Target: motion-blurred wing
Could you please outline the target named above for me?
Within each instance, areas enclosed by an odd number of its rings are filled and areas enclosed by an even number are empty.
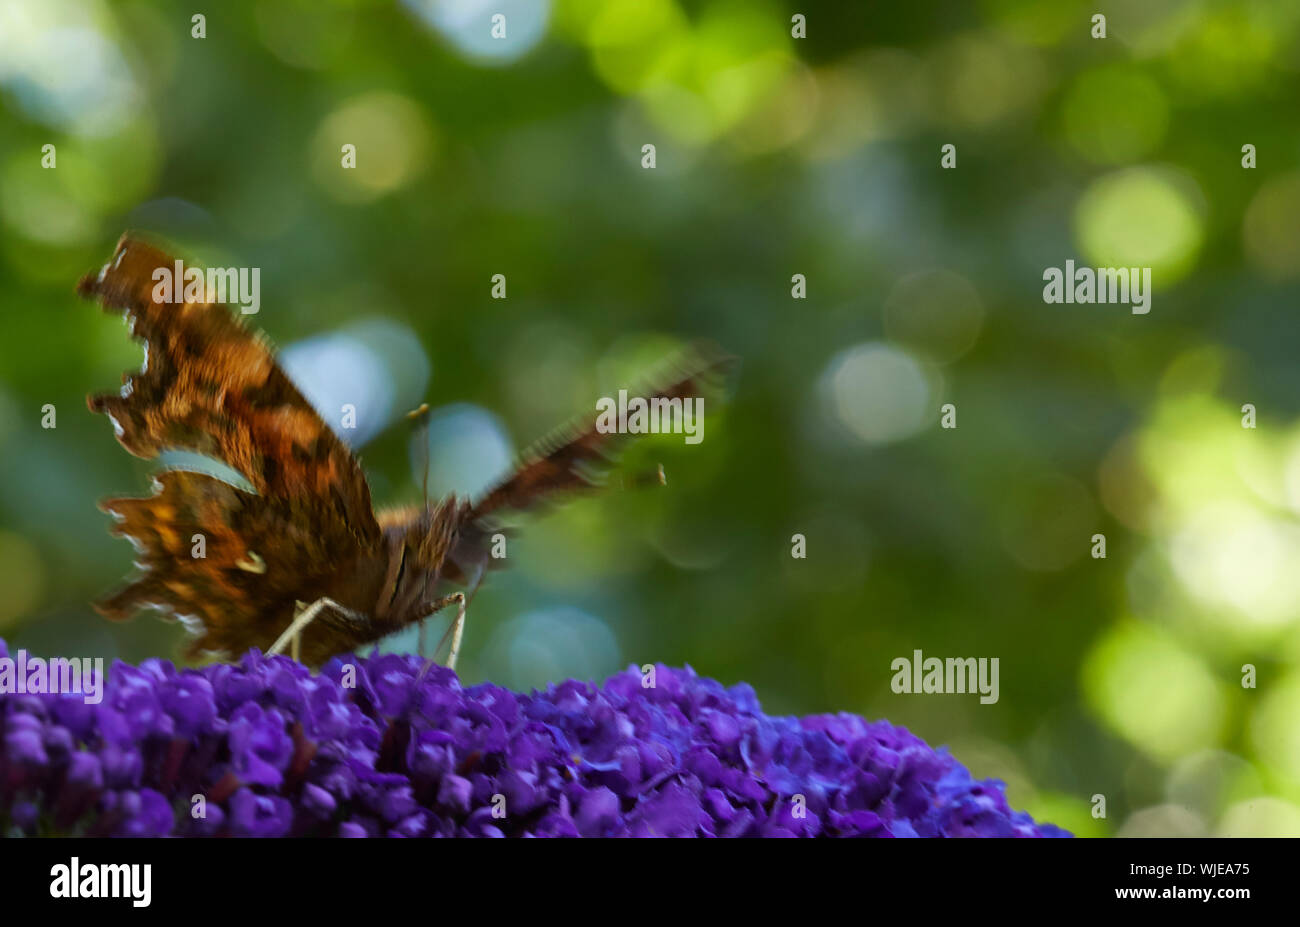
[[[175,260],[155,248],[124,234],[111,261],[96,275],[88,275],[77,285],[80,295],[98,299],[107,310],[125,310],[134,336],[146,342],[146,366],[136,375],[125,375],[120,395],[101,394],[88,399],[89,408],[112,418],[120,443],[133,455],[151,459],[165,450],[188,450],[220,460],[243,474],[260,494],[298,501],[311,510],[323,531],[345,525],[362,543],[373,543],[380,538],[367,485],[357,462],[278,366],[265,340],[247,329],[225,306],[196,302],[155,302],[155,269],[174,270]]]
[[[145,342],[146,366],[136,375],[124,375],[122,393],[89,397],[88,407],[111,417],[120,443],[135,456],[151,459],[168,450],[190,451],[219,460],[243,475],[256,492],[246,492],[209,475],[173,470],[159,476],[153,497],[107,499],[101,506],[119,519],[114,532],[133,539],[140,576],[97,606],[107,616],[118,620],[148,606],[186,620],[199,638],[191,649],[237,652],[271,643],[292,614],[294,600],[311,601],[320,596],[322,579],[382,544],[366,483],[357,461],[279,368],[266,342],[246,329],[225,306],[196,302],[155,302],[155,269],[173,270],[175,262],[156,248],[124,235],[109,265],[79,282],[78,293],[126,313],[134,335]]]
[[[618,449],[630,435],[598,431],[595,417],[565,428],[531,448],[512,475],[490,491],[473,506],[471,518],[478,519],[504,509],[523,511],[567,493],[579,491],[600,485]],[[708,346],[697,345],[652,380],[649,388],[631,393],[645,398],[684,399],[714,395],[735,360]]]
[[[173,469],[157,476],[153,497],[107,499],[99,506],[118,520],[111,533],[131,539],[136,548],[139,576],[95,605],[109,619],[124,620],[142,608],[154,608],[182,621],[195,637],[188,650],[191,656],[204,652],[235,656],[255,646],[266,651],[291,619],[297,601],[310,601],[322,595],[329,572],[355,563],[337,558],[357,554],[356,543],[338,534],[320,534],[313,530],[288,500],[245,492],[209,475]],[[324,645],[328,628],[313,628],[311,643]],[[344,640],[334,650],[347,649]]]

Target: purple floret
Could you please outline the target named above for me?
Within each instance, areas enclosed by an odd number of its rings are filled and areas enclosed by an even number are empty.
[[[781,837],[1070,836],[1009,807],[1000,781],[978,781],[944,749],[933,749],[905,729],[847,714],[789,718],[764,715],[749,685],[726,687],[691,670],[656,666],[652,685],[633,667],[599,685],[572,680],[524,695],[488,683],[464,688],[454,673],[411,656],[340,657],[315,674],[288,659],[249,652],[239,663],[180,670],[164,660],[113,664],[100,704],[86,704],[80,695],[0,695],[0,834],[79,834],[125,836],[764,836]]]

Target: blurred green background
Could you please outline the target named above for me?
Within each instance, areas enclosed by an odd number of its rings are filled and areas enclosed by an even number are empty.
[[[426,398],[433,407],[431,489],[480,490],[523,448],[697,336],[713,339],[744,360],[727,408],[708,407],[702,445],[666,435],[640,443],[626,464],[665,463],[666,490],[606,493],[531,520],[471,609],[461,672],[519,688],[659,661],[754,685],[771,713],[849,711],[899,722],[1009,786],[1011,803],[1083,834],[1300,834],[1300,367],[1295,362],[1300,236],[1300,6],[1290,0],[1106,3],[1107,38],[1092,38],[1094,5],[1063,0],[885,4],[671,0],[434,0],[232,4],[0,0],[0,637],[36,652],[138,659],[178,653],[182,630],[149,617],[110,626],[86,605],[130,570],[131,546],[109,536],[98,498],[146,493],[151,464],[128,457],[83,402],[141,362],[121,323],[72,296],[79,275],[104,263],[124,228],[154,232],[195,263],[261,267],[262,311],[252,320],[282,348],[285,367],[323,407],[357,403],[362,457],[378,505],[415,501],[420,481],[402,413]],[[1114,305],[1044,305],[1042,272],[1065,263],[1153,267],[1151,314]],[[890,662],[917,649],[936,657],[999,657],[1001,697],[894,695]],[[357,145],[357,169],[340,168],[340,145]],[[942,404],[956,404],[958,428],[939,428]],[[491,299],[492,275],[506,274],[508,299]],[[940,169],[942,145],[956,145],[957,169]],[[792,275],[807,275],[807,299],[791,299]],[[1242,688],[1242,664],[1258,668],[1258,688]],[[1107,558],[1090,556],[1094,533],[1107,535]],[[1258,168],[1242,168],[1242,145],[1257,146]],[[793,14],[807,16],[807,38],[791,38]],[[206,13],[206,38],[192,38],[192,14]],[[492,39],[492,13],[506,15],[506,38]],[[806,535],[807,559],[791,557],[793,534]],[[57,169],[41,168],[44,144],[56,145]],[[1257,407],[1258,428],[1242,428],[1244,403]],[[656,168],[642,169],[642,145],[656,145]],[[56,406],[57,428],[41,428],[44,405]],[[384,645],[410,651],[414,632]]]

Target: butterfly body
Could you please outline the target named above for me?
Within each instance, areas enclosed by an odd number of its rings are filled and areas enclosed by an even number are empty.
[[[456,584],[476,587],[489,565],[486,543],[497,511],[526,509],[556,494],[593,486],[592,469],[606,462],[614,437],[584,426],[528,456],[512,474],[475,502],[452,496],[412,508],[375,513],[360,464],[279,367],[266,340],[251,331],[225,306],[192,301],[162,302],[154,297],[155,271],[173,266],[173,258],[149,244],[124,234],[110,263],[78,284],[79,294],[99,300],[107,311],[123,311],[146,348],[146,366],[135,375],[124,375],[121,393],[90,396],[89,408],[111,417],[119,442],[136,457],[153,458],[167,450],[185,450],[217,460],[239,473],[249,485],[241,487],[208,474],[173,468],[157,475],[151,497],[106,499],[100,506],[118,520],[112,531],[131,540],[137,549],[137,577],[96,605],[109,619],[124,619],[150,606],[184,622],[194,636],[188,652],[232,657],[254,646],[268,651],[306,606],[327,601],[301,635],[301,660],[314,665],[421,621],[448,600],[437,591]],[[719,364],[713,359],[696,363],[655,395],[680,396],[699,390],[701,376]]]

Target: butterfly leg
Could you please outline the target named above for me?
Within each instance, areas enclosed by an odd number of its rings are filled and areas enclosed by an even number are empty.
[[[458,600],[458,614],[452,626],[452,637],[449,649],[447,667],[454,670],[459,655],[465,622],[467,605],[465,595],[457,592]]]
[[[466,595],[460,591],[433,601],[427,606],[429,610],[421,622],[421,628],[424,621],[452,603],[458,603],[458,613],[456,618],[433,650],[435,655],[450,634],[452,640],[448,658],[447,667],[453,669],[459,653],[466,613]],[[421,677],[435,661],[430,657],[420,673]]]
[[[286,645],[292,642],[292,658],[299,660],[301,632],[327,608],[332,609],[348,620],[364,621],[364,617],[326,597],[322,597],[306,607],[300,601],[293,621],[267,652],[267,656],[282,653]]]
[[[433,601],[427,605],[428,610],[418,622],[417,653],[421,658],[426,658],[426,626],[428,619],[456,600],[456,594],[452,594]],[[435,655],[446,639],[445,634],[438,642],[433,652]]]

